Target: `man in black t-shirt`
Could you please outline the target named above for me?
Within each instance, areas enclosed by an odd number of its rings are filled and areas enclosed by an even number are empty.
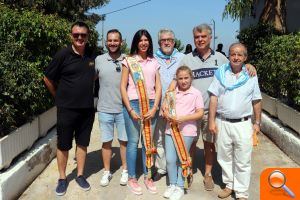
[[[71,38],[72,44],[56,53],[53,59],[47,68],[45,74],[44,81],[51,94],[55,97],[55,101],[57,108],[57,159],[59,174],[58,184],[56,188],[56,195],[64,195],[67,189],[66,169],[68,157],[68,152],[72,147],[73,136],[75,135],[76,144],[77,174],[76,181],[81,188],[86,191],[90,189],[90,185],[83,176],[83,172],[84,168],[87,150],[87,146],[89,145],[90,137],[94,119],[93,98],[93,88],[95,73],[95,69],[94,60],[87,53],[86,45],[88,40],[89,32],[89,27],[83,22],[75,22],[71,28]]]

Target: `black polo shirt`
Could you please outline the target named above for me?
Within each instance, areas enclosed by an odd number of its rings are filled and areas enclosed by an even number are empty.
[[[45,71],[45,75],[48,79],[52,80],[58,84],[55,100],[56,106],[60,107],[71,108],[89,108],[93,107],[93,91],[95,71],[95,67],[94,60],[88,55],[81,56],[77,54],[73,51],[72,46],[67,46],[69,47],[63,49],[56,53],[53,59]]]

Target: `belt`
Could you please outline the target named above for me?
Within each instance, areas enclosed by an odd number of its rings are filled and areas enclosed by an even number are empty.
[[[246,121],[252,117],[249,116],[245,117],[236,119],[232,119],[223,117],[219,115],[217,115],[218,118],[224,121],[227,121],[233,123],[241,122]]]

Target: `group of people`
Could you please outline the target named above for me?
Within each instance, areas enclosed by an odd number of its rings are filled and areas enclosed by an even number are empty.
[[[76,147],[77,173],[76,181],[83,190],[89,190],[90,186],[83,174],[86,155],[94,119],[93,100],[93,84],[95,79],[99,79],[99,99],[97,105],[99,124],[102,140],[102,155],[104,166],[104,171],[100,181],[101,186],[108,186],[112,176],[110,169],[110,162],[112,154],[112,143],[114,136],[114,126],[117,130],[122,164],[120,184],[127,185],[130,191],[137,195],[141,195],[143,191],[137,179],[136,167],[138,144],[141,137],[142,144],[142,162],[145,186],[150,193],[157,193],[155,182],[167,174],[169,178],[169,184],[164,192],[163,197],[171,199],[179,199],[183,196],[188,173],[187,169],[192,168],[198,138],[201,134],[204,142],[205,168],[203,183],[206,190],[213,190],[214,184],[211,172],[215,158],[215,145],[218,151],[217,159],[222,169],[222,177],[226,187],[219,192],[218,196],[223,199],[234,193],[239,200],[247,199],[250,180],[251,166],[252,138],[253,131],[260,131],[261,98],[255,69],[251,64],[244,65],[247,58],[247,49],[242,43],[235,43],[230,46],[229,55],[229,60],[221,53],[213,51],[210,47],[212,31],[209,25],[203,24],[194,27],[193,32],[195,48],[192,52],[185,55],[174,48],[175,44],[175,36],[173,31],[168,29],[161,29],[158,34],[159,49],[154,52],[152,38],[148,31],[144,29],[138,30],[134,35],[129,55],[121,54],[122,34],[116,29],[108,30],[106,37],[106,47],[109,52],[99,56],[93,60],[86,49],[89,33],[89,27],[83,22],[75,22],[71,28],[71,45],[61,50],[56,54],[46,70],[44,80],[46,85],[50,92],[55,98],[57,109],[57,158],[59,178],[56,190],[56,195],[64,195],[67,189],[66,169],[68,157],[68,152],[72,147],[72,140],[75,135]],[[155,174],[150,168],[155,165]],[[181,147],[188,153],[182,153]],[[168,101],[172,96],[174,101]]]

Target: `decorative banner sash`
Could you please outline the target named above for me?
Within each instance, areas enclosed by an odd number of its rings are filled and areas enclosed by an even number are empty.
[[[185,179],[185,182],[184,187],[187,188],[189,187],[188,180],[189,177],[191,181],[192,179],[192,171],[191,169],[192,165],[192,161],[188,151],[185,144],[182,134],[180,132],[178,123],[170,122],[170,126],[172,131],[171,135],[173,139],[176,149],[179,158],[181,163],[182,170],[182,174]],[[172,117],[176,118],[176,112],[175,108],[176,104],[176,100],[175,91],[171,91],[173,92],[167,92],[166,95],[166,101],[168,105],[168,109],[169,113]]]
[[[126,60],[128,64],[132,78],[136,87],[139,99],[140,115],[142,119],[141,120],[141,133],[146,151],[146,166],[148,169],[148,178],[151,178],[152,174],[151,173],[151,168],[153,165],[153,156],[156,152],[156,150],[153,145],[152,138],[151,124],[151,120],[144,120],[143,117],[146,113],[150,110],[149,101],[146,89],[145,81],[142,69],[138,61],[133,57],[125,57]]]

